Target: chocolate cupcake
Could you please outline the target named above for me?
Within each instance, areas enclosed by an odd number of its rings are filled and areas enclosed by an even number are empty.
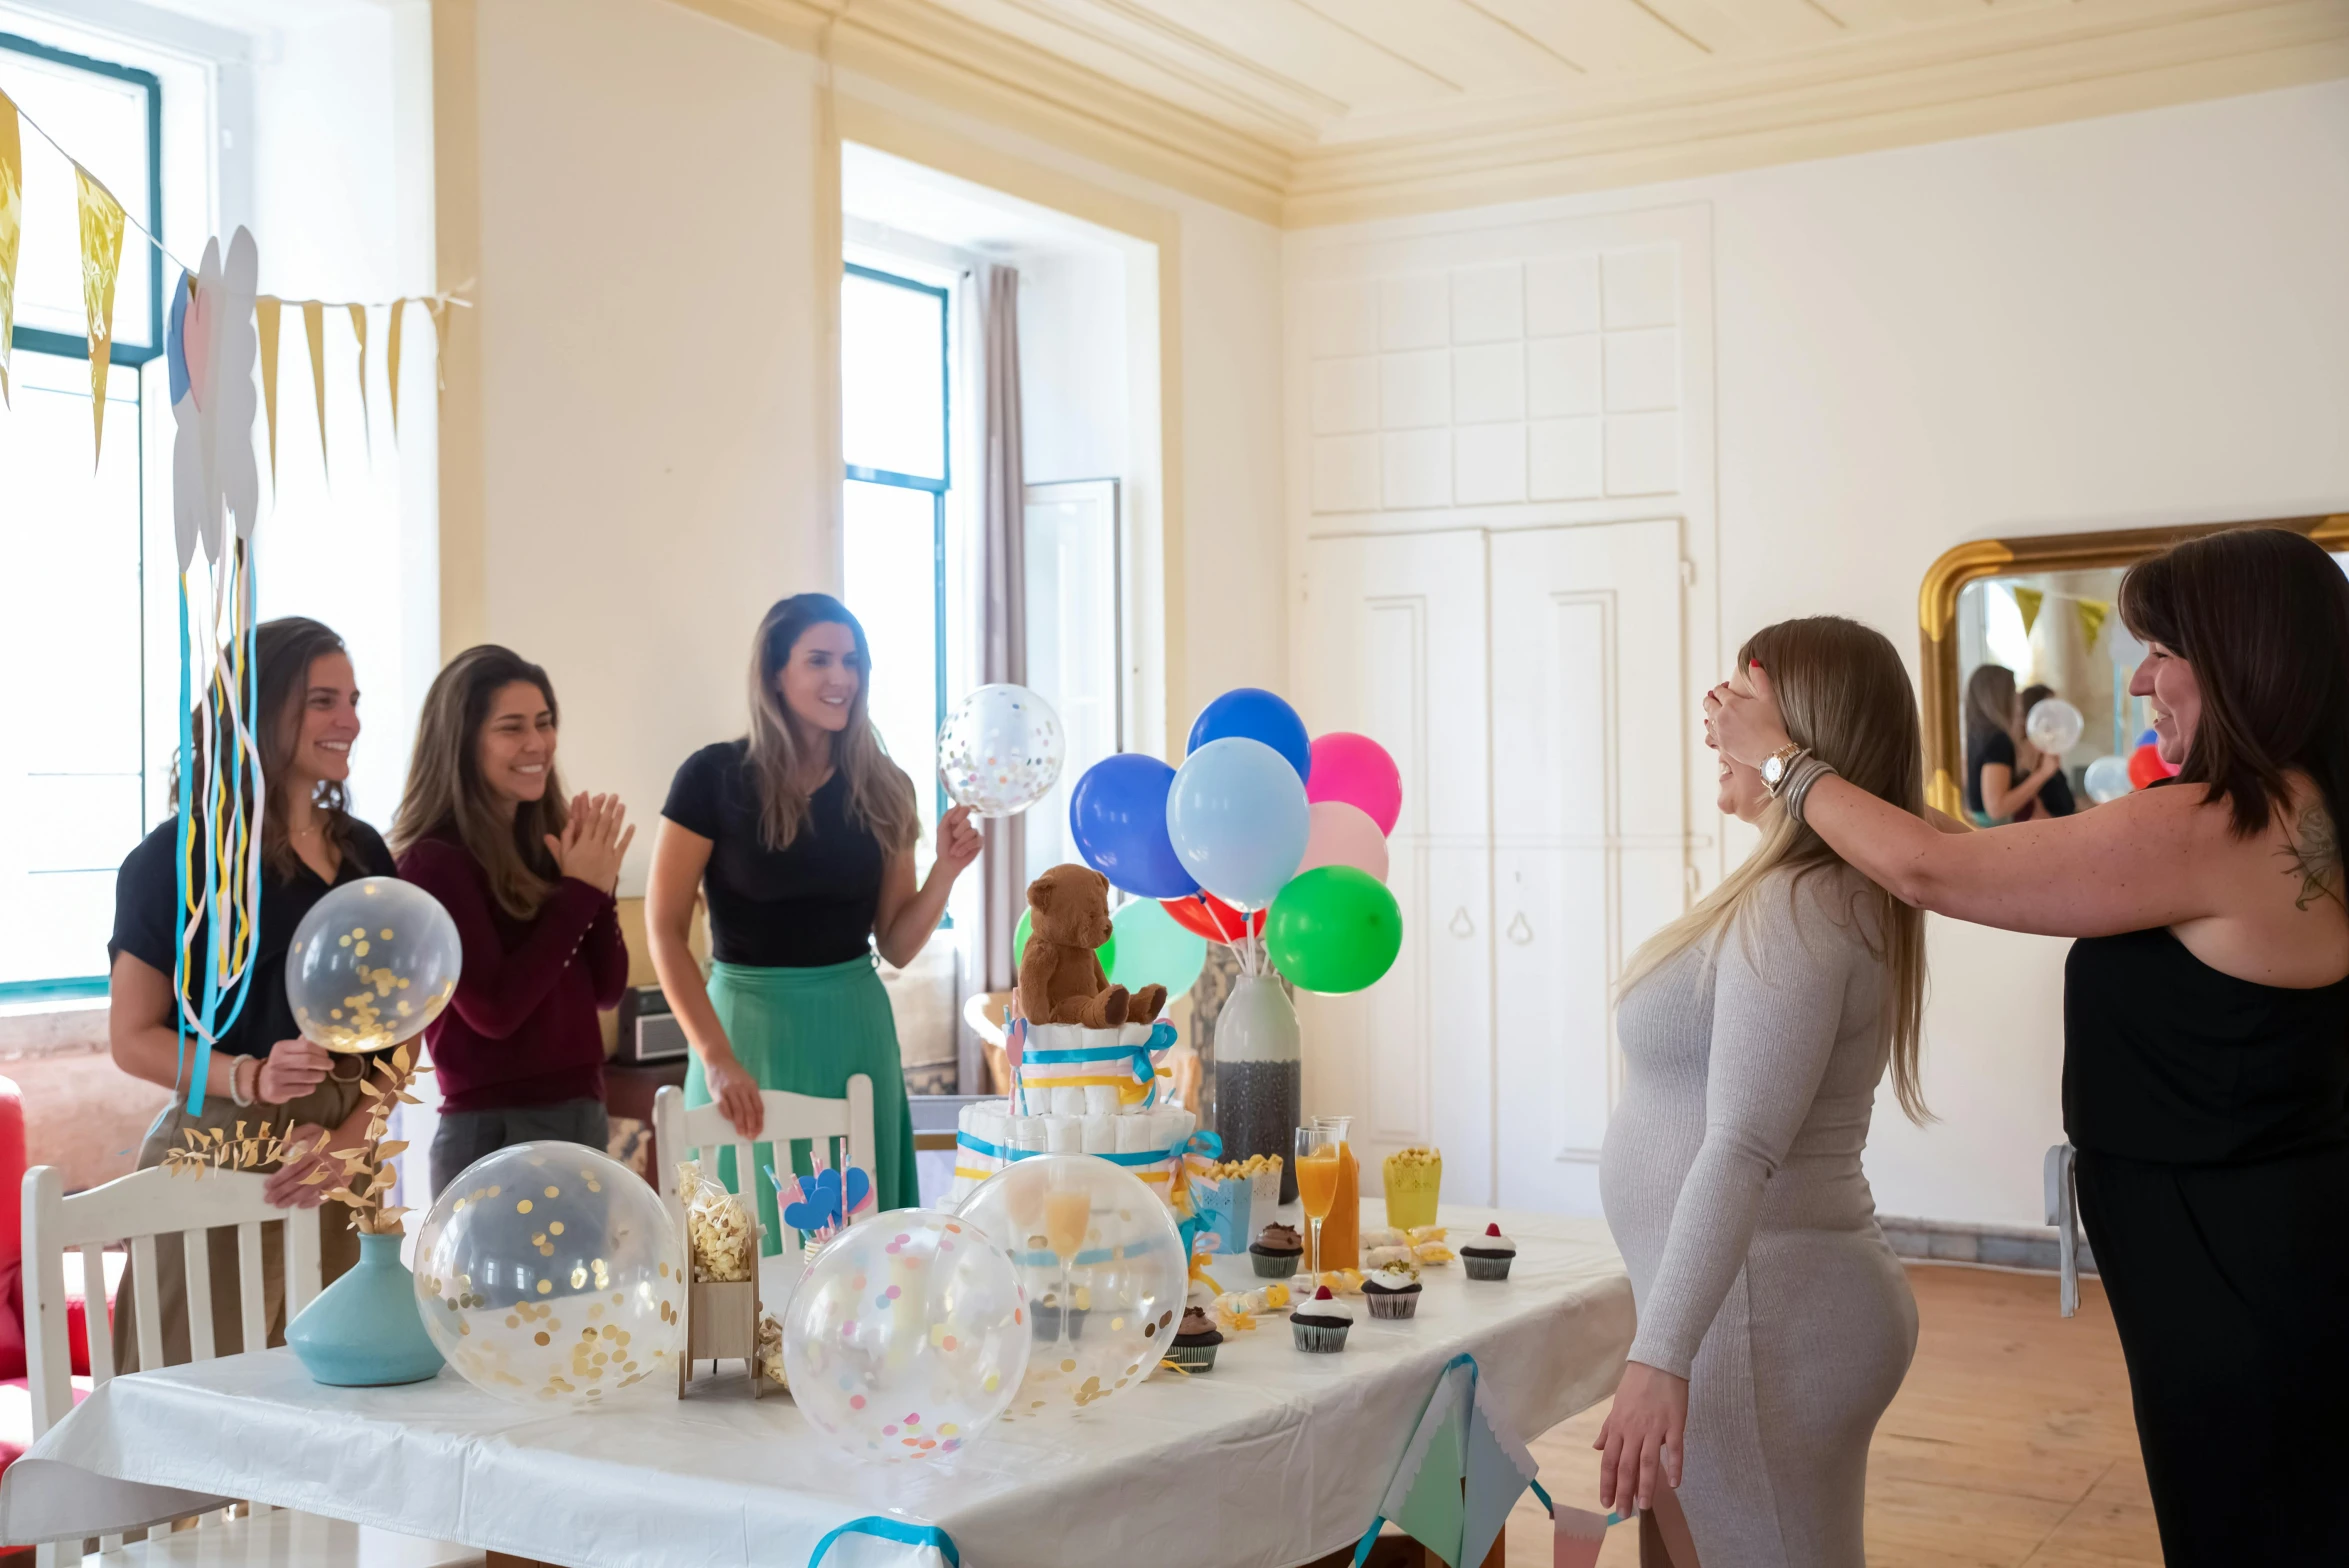
[[[1303,1239],[1297,1227],[1276,1222],[1266,1225],[1249,1249],[1252,1265],[1258,1278],[1287,1279],[1295,1274],[1302,1256]]]
[[[1063,1311],[1056,1293],[1049,1292],[1030,1305],[1035,1340],[1050,1343],[1064,1338],[1072,1342],[1080,1338],[1084,1324],[1090,1310],[1090,1292],[1083,1286],[1072,1292],[1075,1301],[1066,1314],[1066,1333],[1062,1333]]]
[[[1468,1278],[1472,1280],[1494,1281],[1507,1280],[1516,1251],[1515,1244],[1499,1231],[1497,1224],[1488,1224],[1486,1232],[1461,1246],[1458,1251]]]
[[[1399,1260],[1385,1263],[1364,1280],[1362,1291],[1372,1317],[1384,1319],[1407,1319],[1414,1316],[1422,1291],[1417,1268],[1408,1262]]]
[[[1296,1349],[1309,1353],[1335,1353],[1343,1349],[1354,1319],[1354,1312],[1349,1304],[1335,1296],[1326,1285],[1317,1289],[1312,1299],[1294,1308],[1290,1318]]]
[[[1215,1327],[1207,1314],[1197,1307],[1187,1307],[1167,1353],[1167,1358],[1177,1367],[1192,1373],[1212,1371],[1223,1336]]]

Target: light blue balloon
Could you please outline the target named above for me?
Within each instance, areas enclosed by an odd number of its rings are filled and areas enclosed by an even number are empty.
[[[1125,905],[1113,913],[1115,960],[1109,974],[1110,981],[1133,991],[1152,984],[1164,985],[1171,1000],[1188,992],[1202,973],[1207,955],[1206,939],[1180,926],[1157,900],[1142,899]]]
[[[1311,820],[1303,781],[1286,758],[1261,741],[1238,736],[1212,740],[1191,753],[1178,770],[1166,807],[1170,841],[1186,869],[1200,885],[1236,908],[1264,909],[1295,872],[1305,852]]]

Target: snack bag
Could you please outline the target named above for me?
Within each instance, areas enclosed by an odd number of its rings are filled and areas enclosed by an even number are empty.
[[[1198,1235],[1218,1238],[1215,1251],[1223,1257],[1245,1259],[1252,1236],[1252,1183],[1236,1177],[1202,1176],[1193,1179],[1188,1190],[1195,1213],[1202,1223]]]
[[[757,1235],[756,1226],[742,1200],[702,1174],[698,1162],[688,1161],[678,1164],[678,1191],[685,1215],[694,1282],[738,1282],[751,1280]]]

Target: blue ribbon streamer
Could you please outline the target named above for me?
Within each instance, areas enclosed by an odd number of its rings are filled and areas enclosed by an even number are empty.
[[[959,1145],[980,1154],[1009,1161],[1044,1155],[1054,1151],[1009,1149],[965,1133],[958,1132],[957,1139]],[[1165,1162],[1176,1150],[1093,1154],[1089,1156],[1124,1166],[1146,1166]]]
[[[950,1568],[960,1568],[959,1552],[950,1536],[936,1526],[911,1524],[879,1516],[864,1516],[837,1527],[821,1538],[810,1557],[808,1568],[817,1568],[834,1542],[844,1535],[856,1534],[917,1547],[927,1547],[938,1551]]]

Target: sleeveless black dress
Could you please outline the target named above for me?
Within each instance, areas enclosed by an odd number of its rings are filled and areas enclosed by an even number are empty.
[[[2066,965],[2065,1129],[2075,1147],[2081,1214],[2130,1370],[2135,1416],[2168,1565],[2349,1565],[2349,979],[2313,990],[2272,987],[2225,975],[2200,962],[2167,927],[2075,942]]]

